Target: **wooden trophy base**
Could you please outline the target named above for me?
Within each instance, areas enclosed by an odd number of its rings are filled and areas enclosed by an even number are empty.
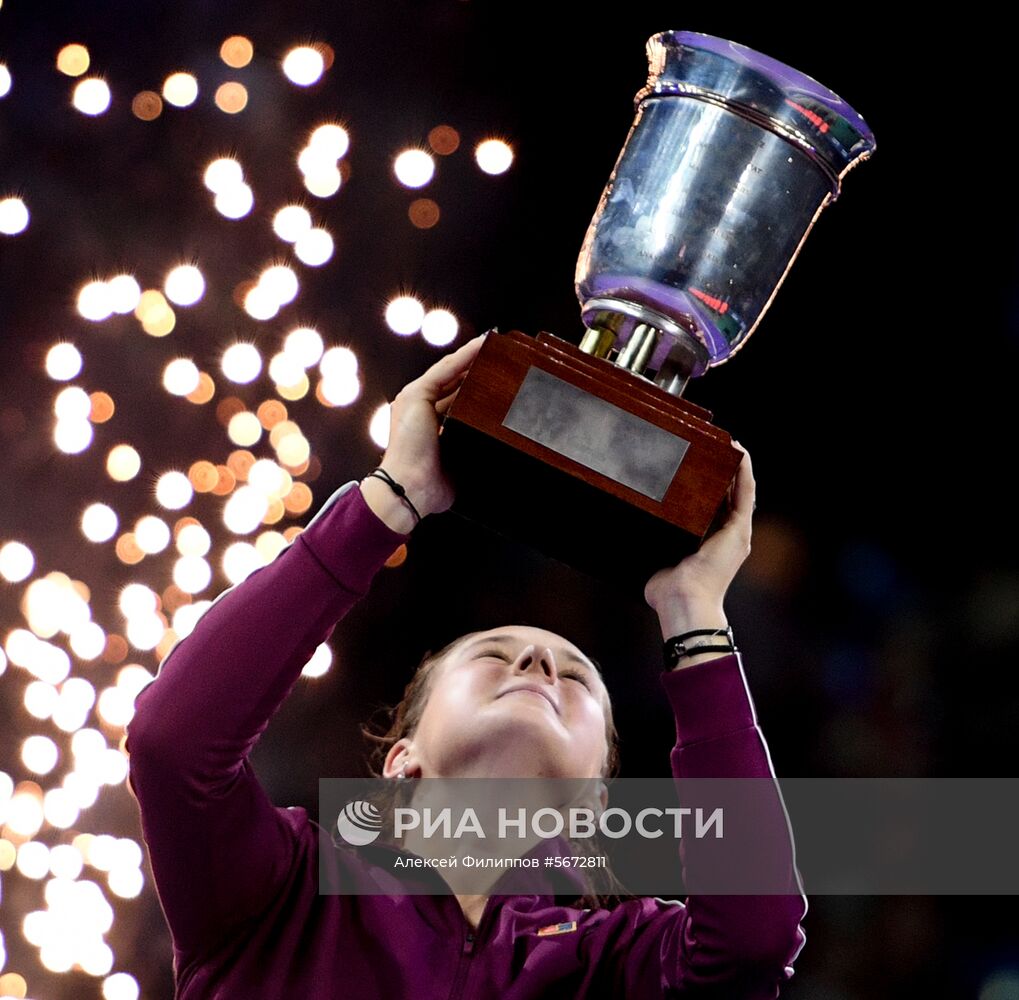
[[[642,596],[645,583],[658,569],[675,564],[698,548],[720,511],[742,457],[726,432],[710,424],[711,413],[671,394],[648,381],[546,332],[533,338],[519,331],[492,332],[488,335],[443,420],[440,435],[441,461],[456,490],[452,511],[529,545],[584,572]]]

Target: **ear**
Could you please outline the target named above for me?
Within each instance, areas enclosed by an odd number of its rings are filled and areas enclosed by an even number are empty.
[[[419,777],[421,767],[417,764],[413,750],[413,742],[410,738],[404,737],[397,741],[390,749],[386,756],[383,768],[383,777],[395,780],[403,772],[407,778]]]

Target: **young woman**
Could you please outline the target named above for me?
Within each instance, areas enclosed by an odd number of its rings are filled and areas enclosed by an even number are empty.
[[[724,640],[698,636],[662,681],[676,720],[677,742],[670,758],[674,777],[770,777],[774,789],[751,836],[765,844],[788,895],[691,896],[683,903],[654,898],[627,899],[610,908],[567,907],[552,886],[519,895],[377,894],[387,871],[352,853],[343,874],[353,894],[319,893],[319,856],[332,839],[299,808],[274,807],[252,771],[248,755],[318,645],[369,587],[376,572],[423,516],[448,509],[455,497],[438,459],[439,422],[482,343],[480,336],[447,355],[401,391],[392,404],[390,440],[378,472],[339,488],[298,537],[273,562],[218,596],[191,633],[163,659],[156,680],[140,693],[128,732],[130,786],[136,796],[159,897],[173,938],[176,997],[180,1000],[501,997],[678,997],[773,998],[805,941],[800,922],[806,911],[784,809],[737,653],[708,648]],[[601,674],[582,650],[561,636],[532,626],[512,625],[466,635],[422,661],[384,739],[383,775],[398,782],[427,777],[605,776],[614,769],[616,748],[609,697]],[[744,454],[727,522],[695,554],[649,579],[644,597],[658,615],[664,639],[695,630],[725,630],[724,594],[749,551],[755,490],[749,455]],[[696,875],[699,848],[684,841],[684,871]]]

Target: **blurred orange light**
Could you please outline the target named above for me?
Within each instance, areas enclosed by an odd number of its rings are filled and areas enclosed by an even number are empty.
[[[93,423],[103,423],[109,420],[113,415],[115,411],[115,405],[111,397],[106,392],[100,391],[95,391],[90,394],[91,409],[89,416],[89,420]]]
[[[260,404],[256,412],[259,419],[264,429],[270,430],[282,420],[286,420],[288,415],[285,405],[278,400],[270,399]]]
[[[408,216],[415,227],[422,229],[427,229],[436,225],[440,217],[440,209],[436,202],[431,199],[423,198],[412,202],[408,209]]]
[[[299,514],[303,513],[309,509],[313,499],[311,490],[305,483],[297,482],[293,486],[283,501],[287,511],[292,514]]]
[[[456,151],[460,143],[460,137],[457,130],[447,125],[439,125],[430,130],[428,137],[428,144],[434,152],[440,155],[449,155]]]
[[[128,656],[128,645],[125,639],[121,636],[117,634],[107,634],[105,646],[102,656],[104,661],[108,663],[114,664],[122,662]]]
[[[227,460],[227,465],[230,470],[238,481],[246,481],[250,470],[255,461],[254,455],[249,451],[245,449],[237,449],[230,454]]]
[[[141,562],[144,557],[144,553],[135,540],[133,532],[128,532],[118,537],[115,547],[117,557],[124,563],[128,565],[133,565]]]
[[[204,493],[214,491],[219,479],[219,474],[215,465],[207,460],[200,460],[192,464],[188,472],[188,478],[196,492]]]
[[[253,58],[253,46],[250,40],[244,36],[236,35],[227,38],[222,44],[220,50],[220,57],[225,64],[233,68],[241,68],[247,66]]]
[[[172,614],[181,607],[186,605],[192,603],[192,597],[176,585],[171,583],[163,590],[162,597],[163,606],[168,614]]]
[[[163,102],[161,97],[156,91],[141,91],[133,98],[131,106],[132,112],[137,118],[143,121],[153,121],[161,115],[163,108]]]
[[[225,496],[231,493],[236,485],[236,478],[231,470],[225,465],[216,465],[218,480],[216,485],[211,492],[218,496]]]
[[[218,108],[227,114],[236,114],[244,110],[248,102],[248,92],[244,85],[235,81],[228,81],[220,86],[215,93],[215,102]]]
[[[213,397],[215,393],[215,383],[209,374],[205,372],[199,372],[199,383],[196,389],[195,389],[184,398],[195,404],[203,404],[210,401]]]
[[[227,426],[232,418],[238,413],[243,412],[247,408],[243,401],[237,397],[229,396],[224,398],[217,404],[216,411],[216,415],[217,419],[222,425]]]
[[[269,500],[267,510],[261,521],[265,524],[274,524],[283,518],[286,511],[284,504],[279,498],[274,497]]]
[[[60,72],[73,77],[79,76],[87,70],[90,64],[89,52],[85,46],[77,43],[73,43],[65,46],[59,51],[56,62],[57,68]]]

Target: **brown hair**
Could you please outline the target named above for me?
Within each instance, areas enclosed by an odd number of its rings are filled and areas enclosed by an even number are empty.
[[[374,777],[381,777],[386,757],[391,747],[403,738],[413,736],[419,724],[432,689],[433,679],[439,667],[457,647],[479,633],[471,632],[457,638],[436,651],[428,650],[415,669],[411,678],[405,687],[401,701],[394,707],[382,707],[383,721],[378,723],[369,722],[360,726],[363,736],[373,744],[368,759],[369,770]],[[605,729],[607,752],[602,777],[608,779],[615,777],[620,770],[619,735],[614,722],[610,700],[606,695],[605,706]],[[609,868],[606,874],[615,891],[607,895],[589,894],[577,898],[570,904],[580,908],[606,908],[626,898],[632,898]],[[590,850],[590,843],[584,842],[577,850],[578,854]],[[597,661],[589,657],[601,676],[602,672]],[[379,805],[384,811],[391,803],[380,801]],[[391,781],[393,794],[400,783]]]

